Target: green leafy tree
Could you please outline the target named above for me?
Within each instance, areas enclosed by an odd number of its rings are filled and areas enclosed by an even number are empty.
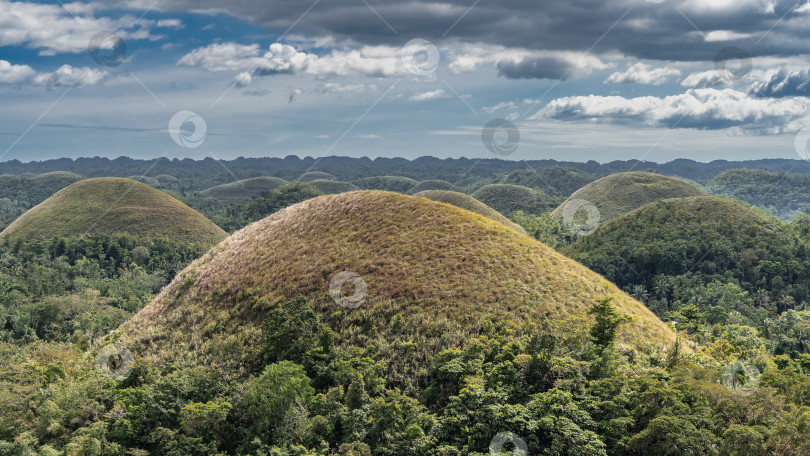
[[[588,313],[595,316],[596,322],[592,327],[590,331],[591,341],[602,351],[612,347],[617,335],[618,328],[623,324],[631,321],[631,317],[619,313],[615,306],[611,302],[613,298],[605,298],[596,303],[589,309]]]
[[[291,413],[305,413],[308,403],[313,397],[315,392],[302,366],[289,361],[281,361],[277,363],[268,365],[262,373],[248,384],[244,393],[238,402],[234,410],[236,421],[235,426],[241,430],[243,444],[247,444],[255,438],[266,444],[273,444],[280,436],[285,417],[292,418]],[[285,436],[290,434],[290,429],[283,429]]]

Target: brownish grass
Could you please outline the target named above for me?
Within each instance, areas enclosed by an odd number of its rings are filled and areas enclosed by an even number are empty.
[[[677,198],[706,195],[703,191],[685,181],[676,178],[645,172],[628,172],[610,175],[597,180],[580,189],[553,211],[552,215],[562,217],[562,211],[568,201],[576,199],[585,200],[596,206],[600,213],[600,219],[602,223],[612,220],[652,202],[673,198]]]
[[[674,342],[675,334],[649,310],[597,274],[556,251],[489,218],[445,204],[383,191],[361,191],[317,197],[280,211],[233,234],[186,269],[115,336],[155,362],[209,363],[236,377],[257,361],[263,315],[283,302],[304,295],[338,335],[341,346],[377,347],[380,359],[391,359],[401,342],[414,342],[409,363],[416,369],[441,349],[457,346],[461,340],[481,333],[489,323],[502,330],[567,319],[590,320],[585,311],[598,300],[610,296],[621,312],[634,316],[634,322],[626,326],[621,336],[623,342],[647,349],[664,349]],[[360,274],[369,289],[364,304],[355,310],[338,306],[328,295],[329,280],[342,270]]]
[[[200,193],[203,196],[226,199],[250,198],[259,194],[273,190],[287,183],[284,179],[267,176],[263,176],[241,180],[209,188]]]
[[[526,234],[525,229],[510,220],[499,212],[473,197],[463,193],[446,190],[427,190],[415,194],[416,197],[423,197],[438,202],[449,204],[490,218],[498,221],[523,234]]]
[[[140,182],[121,178],[97,178],[79,181],[61,190],[45,201],[24,214],[0,233],[0,238],[21,239],[26,240],[76,236],[88,234],[110,234],[127,233],[135,236],[150,237],[167,237],[180,241],[211,245],[216,244],[228,235],[204,216],[167,194]]]

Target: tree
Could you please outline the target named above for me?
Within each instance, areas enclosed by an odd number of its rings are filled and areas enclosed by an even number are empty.
[[[306,352],[315,347],[318,341],[320,324],[318,317],[302,296],[284,303],[280,308],[273,308],[264,319],[262,331],[262,346],[266,363],[286,360],[301,362]]]
[[[663,415],[653,419],[645,429],[631,438],[627,443],[628,454],[641,456],[652,455],[683,456],[718,456],[718,439],[709,431],[702,429],[698,429],[689,421],[680,417]]]
[[[223,398],[219,398],[203,403],[193,403],[185,405],[181,410],[179,416],[179,422],[181,427],[188,436],[199,436],[210,437],[216,432],[220,430],[232,407],[232,405]]]
[[[276,437],[276,431],[281,429],[285,418],[289,418],[292,410],[305,411],[307,404],[314,395],[314,390],[310,385],[310,380],[306,375],[304,367],[286,360],[275,364],[268,365],[259,377],[248,383],[244,394],[235,409],[237,413],[237,427],[243,431],[243,443],[247,444],[255,438],[259,438],[263,443],[269,444],[273,443]],[[285,429],[285,435],[289,435],[290,429]]]
[[[601,300],[589,309],[588,314],[595,315],[596,323],[590,330],[591,340],[598,348],[601,352],[612,346],[616,338],[618,329],[620,325],[631,321],[631,317],[619,313],[616,308],[611,302],[613,298],[606,298]]]
[[[765,443],[766,437],[761,431],[752,427],[733,424],[724,433],[721,448],[721,453],[725,455],[744,456],[763,456],[767,454]]]

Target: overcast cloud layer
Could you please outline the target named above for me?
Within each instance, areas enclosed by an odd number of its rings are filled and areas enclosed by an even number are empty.
[[[810,97],[810,0],[668,0],[661,2],[637,0],[460,1],[322,0],[138,0],[59,3],[0,0],[0,98],[9,109],[0,114],[0,160],[92,155],[171,156],[307,155],[492,156],[481,140],[481,128],[494,118],[504,118],[524,133],[515,158],[608,159],[647,158],[743,159],[769,156],[796,158],[796,136],[810,125],[807,112]],[[169,118],[187,110],[205,119],[209,137],[194,150],[173,139]],[[100,35],[110,38],[91,44]]]
[[[712,59],[718,50],[717,43],[728,42],[748,43],[747,51],[753,55],[785,54],[807,52],[810,38],[805,32],[810,22],[810,8],[805,1],[775,0],[671,0],[660,2],[641,0],[546,0],[539,2],[508,0],[472,2],[465,0],[450,0],[438,2],[388,0],[374,0],[370,8],[362,1],[334,0],[312,3],[307,1],[265,0],[164,0],[159,7],[166,9],[225,10],[272,29],[284,31],[296,23],[295,33],[310,36],[328,36],[365,44],[400,43],[403,36],[416,36],[431,40],[451,39],[466,42],[482,42],[510,47],[604,52],[615,51],[638,58],[694,61]],[[148,8],[152,0],[134,0],[130,4]]]

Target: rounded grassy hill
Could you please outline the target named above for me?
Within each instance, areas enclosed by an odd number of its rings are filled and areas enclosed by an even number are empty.
[[[461,192],[459,188],[452,184],[446,181],[440,180],[426,180],[420,182],[409,190],[407,194],[413,195],[420,192],[428,190],[443,190]]]
[[[557,197],[552,197],[544,192],[523,186],[511,184],[491,184],[478,189],[473,195],[475,198],[504,215],[508,215],[516,211],[522,211],[528,214],[539,214],[550,211],[560,203],[561,198]]]
[[[263,176],[238,181],[209,188],[201,192],[202,196],[224,199],[229,199],[250,198],[265,192],[274,190],[288,182],[283,179],[267,176]]]
[[[226,237],[226,233],[201,214],[172,197],[143,183],[128,179],[107,177],[83,180],[66,187],[24,214],[0,233],[0,238],[15,240],[47,239],[59,236],[65,237],[89,234],[109,234],[126,233],[134,236],[151,237],[168,237],[175,240],[208,245],[213,245]]]
[[[489,218],[449,205],[390,192],[358,191],[314,198],[287,208],[238,231],[189,266],[146,307],[110,337],[130,347],[134,353],[158,363],[171,359],[176,365],[202,363],[219,367],[225,375],[242,376],[260,362],[264,320],[291,300],[302,297],[332,330],[334,350],[374,346],[376,361],[390,365],[386,376],[393,383],[427,375],[423,366],[430,357],[495,327],[500,332],[548,323],[584,328],[588,309],[598,301],[610,297],[620,312],[633,316],[635,321],[621,328],[621,341],[650,350],[662,350],[674,343],[675,334],[649,310],[602,277],[544,245]],[[339,285],[337,291],[351,295],[358,293],[357,276],[368,291],[351,306],[341,306],[329,286],[342,277],[352,278],[353,292]],[[290,323],[276,322],[274,327]]]
[[[157,189],[163,188],[162,184],[157,178],[141,175],[135,175],[131,176],[128,176],[127,179],[135,180],[136,181],[141,182],[150,186]]]
[[[38,185],[46,185],[55,186],[62,185],[63,187],[69,185],[74,182],[84,179],[85,178],[75,173],[64,171],[55,171],[38,175],[32,178],[32,182]]]
[[[463,193],[444,190],[427,190],[415,194],[416,197],[423,197],[435,201],[452,205],[490,218],[498,221],[516,230],[521,233],[526,234],[525,229],[510,220],[499,212],[471,196]]]
[[[810,175],[797,173],[774,172],[766,170],[752,169],[733,169],[719,173],[706,183],[706,191],[711,194],[720,195],[748,202],[753,205],[764,209],[785,220],[792,219],[802,212],[810,214]]]
[[[321,192],[325,194],[335,194],[359,190],[359,188],[352,183],[339,181],[320,179],[316,179],[308,183],[316,188]]]
[[[574,200],[584,200],[598,208],[601,223],[606,222],[653,202],[671,198],[677,198],[706,195],[705,193],[687,182],[679,179],[652,173],[640,172],[629,172],[610,175],[599,179],[583,187],[575,192],[564,202],[551,213],[555,216],[562,217],[565,205]]]
[[[163,188],[172,189],[178,189],[181,184],[180,180],[176,177],[171,175],[162,174],[154,177],[161,184]]]
[[[602,274],[621,287],[642,286],[648,293],[657,293],[666,282],[677,288],[680,279],[683,283],[708,283],[716,280],[723,284],[733,282],[752,294],[760,290],[786,291],[786,287],[774,285],[806,282],[807,267],[796,261],[797,245],[793,235],[776,219],[765,216],[732,200],[711,196],[699,196],[654,202],[599,227],[590,236],[582,237],[569,246],[562,248],[562,252]]]
[[[36,204],[43,201],[57,191],[62,189],[73,183],[85,178],[72,172],[60,171],[55,171],[38,175],[29,173],[17,175],[12,175],[6,174],[0,175],[0,198],[8,198],[29,204],[31,204],[27,207],[32,207]]]
[[[297,178],[296,180],[300,182],[309,182],[320,179],[325,180],[336,180],[336,176],[326,172],[320,171],[310,171],[306,172]]]
[[[406,193],[420,182],[414,179],[402,176],[374,176],[355,180],[352,183],[361,189],[366,190],[382,190],[402,193]]]

